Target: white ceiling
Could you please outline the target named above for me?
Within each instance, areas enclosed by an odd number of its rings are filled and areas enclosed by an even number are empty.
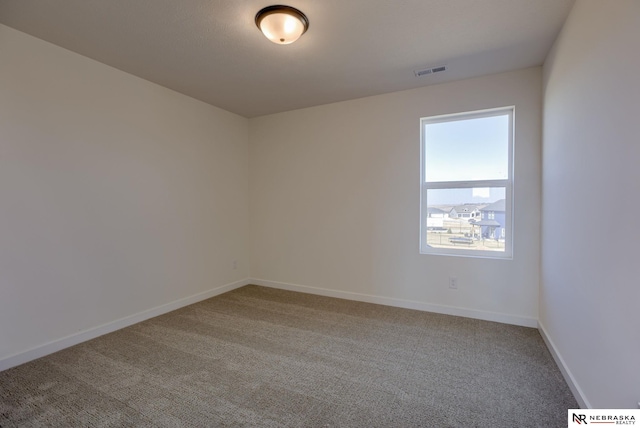
[[[541,65],[575,0],[287,0],[285,4],[301,9],[309,17],[310,29],[294,44],[282,46],[269,42],[255,26],[254,16],[262,7],[279,3],[266,0],[0,0],[0,23],[4,24],[135,75],[243,116],[250,117],[401,90],[470,77]],[[417,78],[412,70],[446,64],[449,70],[440,74]]]

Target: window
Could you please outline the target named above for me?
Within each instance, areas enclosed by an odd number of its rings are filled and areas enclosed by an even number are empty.
[[[514,107],[510,107],[426,118],[421,119],[421,179],[420,252],[424,254],[437,254],[505,258],[512,258],[512,208]],[[435,212],[443,214],[437,217],[428,215]]]

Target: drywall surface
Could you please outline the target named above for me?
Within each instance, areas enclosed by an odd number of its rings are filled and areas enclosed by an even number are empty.
[[[0,361],[4,358],[110,322],[248,277],[248,120],[187,97],[0,25],[0,234]]]
[[[640,315],[639,254],[640,231],[635,213],[639,212],[640,154],[638,115],[640,111],[640,57],[637,50],[640,37],[640,2],[633,0],[609,2],[578,0],[544,65],[543,222],[540,321],[572,376],[585,404],[595,408],[635,408],[640,396]]]
[[[445,312],[451,308],[511,316],[518,323],[535,325],[538,313],[540,184],[541,72],[540,67],[534,68],[255,118],[250,119],[250,181],[251,277],[265,283],[321,291],[326,294],[376,297],[442,308]],[[515,105],[515,240],[513,260],[482,259],[419,254],[420,146],[420,117]],[[458,277],[458,290],[448,289],[449,275]]]

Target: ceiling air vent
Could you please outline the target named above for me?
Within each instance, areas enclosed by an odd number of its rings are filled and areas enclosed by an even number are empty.
[[[417,70],[413,70],[416,77],[420,77],[437,73],[442,72],[447,70],[446,66],[440,66],[436,67]]]

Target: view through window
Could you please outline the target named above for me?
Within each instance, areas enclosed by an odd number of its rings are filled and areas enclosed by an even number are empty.
[[[512,239],[512,193],[513,107],[426,118],[421,119],[421,243],[420,248],[422,253],[498,257],[511,257]]]

